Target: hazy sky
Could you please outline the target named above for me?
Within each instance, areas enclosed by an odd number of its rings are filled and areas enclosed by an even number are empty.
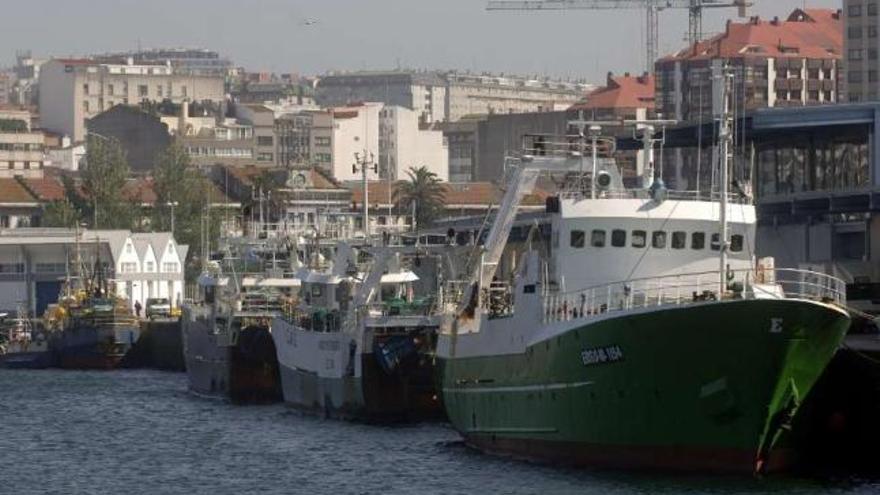
[[[485,12],[485,0],[56,0],[31,0],[5,4],[0,22],[0,66],[13,63],[15,49],[31,49],[36,56],[62,56],[134,49],[142,47],[192,46],[216,49],[247,69],[311,74],[333,69],[391,68],[395,67],[476,69],[525,74],[547,73],[559,76],[586,77],[599,83],[607,71],[639,71],[644,65],[644,15],[641,11]],[[681,48],[687,28],[687,11],[676,9],[661,13],[661,48],[664,53]],[[757,0],[752,12],[767,18],[787,15],[795,6],[839,8],[842,0]],[[721,31],[724,20],[736,12],[721,8],[707,15],[705,31]]]

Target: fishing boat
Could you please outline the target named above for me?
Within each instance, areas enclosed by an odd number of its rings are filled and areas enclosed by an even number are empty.
[[[268,403],[282,400],[275,346],[271,334],[271,324],[275,315],[280,314],[299,284],[290,271],[279,263],[274,248],[258,252],[246,238],[241,238],[239,244],[225,248],[221,259],[208,263],[198,281],[199,295],[195,300],[184,304],[181,321],[189,389],[197,395],[224,399],[236,403]],[[249,257],[254,257],[249,263],[241,263]]]
[[[597,140],[587,143],[587,130],[601,130],[602,122],[574,122],[577,135],[556,138],[527,136],[522,151],[510,161],[508,186],[498,213],[458,298],[454,317],[439,337],[437,350],[444,404],[450,420],[469,445],[483,451],[563,464],[620,468],[749,472],[786,469],[794,460],[785,440],[794,415],[839,346],[849,324],[843,281],[821,273],[775,267],[772,259],[755,259],[755,210],[747,194],[730,186],[731,116],[726,112],[719,120],[717,187],[712,191],[672,191],[654,176],[653,147],[663,121],[613,122],[638,127],[645,145],[645,164],[637,171],[642,184],[627,188],[612,157],[598,157]],[[509,240],[519,201],[542,173],[565,177],[568,186],[547,201],[546,216],[524,243]]]
[[[55,356],[50,346],[53,334],[38,326],[34,325],[23,306],[20,306],[14,318],[5,313],[0,314],[0,368],[15,369],[43,369],[51,367],[55,362]]]
[[[344,242],[337,245],[332,263],[324,266],[312,265],[300,271],[302,283],[298,305],[276,318],[273,333],[278,354],[285,403],[295,408],[329,417],[378,422],[414,421],[441,417],[442,410],[435,384],[435,347],[442,316],[439,310],[442,306],[443,255],[438,254],[448,247],[369,245],[353,247]]]
[[[49,305],[43,317],[44,326],[55,333],[50,346],[56,356],[58,366],[67,369],[92,369],[107,370],[119,367],[140,337],[140,323],[130,309],[128,301],[118,295],[114,282],[108,278],[100,256],[100,249],[95,250],[96,256],[91,269],[83,262],[77,233],[76,258],[73,271],[68,267],[68,274],[63,281],[58,303]]]

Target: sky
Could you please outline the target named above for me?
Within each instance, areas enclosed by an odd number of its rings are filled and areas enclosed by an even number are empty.
[[[535,74],[602,82],[607,72],[640,72],[644,66],[644,14],[642,10],[537,12],[487,12],[483,0],[32,0],[5,5],[0,23],[0,66],[12,65],[16,50],[30,49],[36,57],[72,56],[155,47],[196,47],[214,49],[249,70],[317,74],[332,70],[411,68],[475,70],[531,75]],[[670,53],[683,47],[687,29],[687,11],[673,8],[660,13],[661,53]],[[842,0],[757,0],[749,15],[786,17],[796,7],[840,8]],[[710,9],[704,19],[704,32],[720,32],[727,18],[737,15],[732,9]]]

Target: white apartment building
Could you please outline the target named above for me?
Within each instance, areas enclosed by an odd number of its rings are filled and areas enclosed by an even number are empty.
[[[115,282],[117,294],[126,298],[133,309],[136,300],[145,308],[148,297],[166,297],[176,306],[183,299],[184,281],[184,262],[189,247],[176,244],[170,233],[156,233],[144,234],[121,230],[80,231],[78,240],[76,231],[66,229],[20,228],[0,231],[0,311],[13,311],[23,304],[32,314],[41,315],[48,305],[57,301],[70,264],[74,261],[78,250],[82,261],[92,267],[100,257],[110,279]]]
[[[378,172],[379,148],[379,114],[383,107],[382,103],[365,103],[360,105],[332,109],[329,113],[332,117],[329,122],[323,121],[326,126],[314,128],[311,138],[314,146],[313,160],[320,167],[330,172],[333,178],[340,181],[362,180],[362,175],[360,169],[354,171],[353,166],[356,160],[356,155],[375,161],[376,167],[368,167],[367,180],[376,180],[380,177]]]
[[[130,59],[117,64],[101,63],[88,59],[53,59],[42,65],[39,78],[39,103],[42,128],[69,136],[75,141],[83,140],[86,132],[84,121],[118,104],[134,104],[144,101],[160,102],[166,99],[178,104],[187,101],[210,101],[219,103],[225,100],[224,78],[219,76],[203,76],[188,74],[176,74],[170,64],[136,65]]]
[[[403,107],[395,106],[386,106],[380,111],[379,128],[379,174],[383,180],[405,180],[407,176],[406,171],[412,168],[426,167],[444,181],[449,181],[449,154],[443,131],[426,124],[420,124],[418,112]]]
[[[596,87],[591,85],[558,81],[498,76],[486,74],[479,75],[452,72],[444,75],[446,82],[445,114],[448,121],[455,122],[466,116],[497,114],[548,112],[565,110]]]

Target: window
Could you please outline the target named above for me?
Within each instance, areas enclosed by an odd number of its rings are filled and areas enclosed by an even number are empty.
[[[144,98],[148,96],[148,86],[146,85],[138,85],[138,96]]]
[[[672,233],[671,247],[674,249],[685,249],[687,242],[687,232],[677,231]]]
[[[611,242],[612,247],[626,247],[626,240],[627,234],[625,230],[616,229],[612,231]]]
[[[646,247],[646,242],[647,236],[645,231],[640,230],[636,230],[632,232],[632,247],[637,248],[642,248]]]
[[[849,52],[849,60],[852,61],[858,61],[862,60],[862,50],[860,49],[850,49]]]
[[[161,85],[157,85],[156,88],[156,92],[158,97],[162,97],[163,95],[163,86]]]
[[[848,29],[847,34],[849,39],[858,39],[862,38],[862,31],[861,26],[850,26]]]
[[[8,263],[6,264],[0,264],[0,273],[24,273],[24,263]]]
[[[665,231],[654,231],[652,234],[652,248],[662,249],[666,247],[666,239],[667,235]]]
[[[848,11],[848,16],[851,17],[860,17],[862,14],[862,8],[861,4],[854,4],[849,6]]]
[[[877,16],[877,4],[875,3],[869,3],[867,6],[867,15],[870,16]]]
[[[273,153],[261,152],[263,153],[258,153],[257,158],[258,161],[266,161],[270,162],[274,160],[274,155]]]
[[[153,262],[151,261],[147,261],[145,264],[145,271],[148,272],[153,272],[155,271],[155,267]]]
[[[330,137],[315,137],[315,145],[318,146],[330,146],[331,142],[331,141]]]
[[[108,90],[107,91],[108,95],[113,95],[114,93],[114,86],[113,84],[109,84],[108,86]]]
[[[167,262],[162,264],[162,271],[166,273],[175,273],[179,270],[177,262]]]
[[[720,234],[715,233],[717,234],[712,234],[711,238],[711,242],[710,246],[711,250],[716,251],[720,251]]]
[[[606,232],[603,230],[593,230],[591,234],[591,247],[604,247],[606,243]]]
[[[867,27],[868,37],[871,38],[876,38],[878,33],[877,26],[873,25]]]
[[[84,83],[83,86],[83,93],[86,95],[90,94],[89,93],[89,85],[88,83]]]
[[[853,83],[861,83],[862,81],[862,72],[857,70],[851,70],[848,74],[848,82]]]
[[[868,58],[871,60],[877,60],[878,58],[878,50],[875,48],[869,48],[868,51]]]
[[[133,251],[133,246],[130,244],[126,244],[126,248],[125,249],[126,253],[131,254]]]
[[[83,108],[84,112],[88,113],[90,111],[89,102],[88,100],[84,100],[83,103]]]
[[[185,86],[181,86],[181,95],[185,97],[187,96],[187,86],[183,85]]]
[[[585,232],[580,230],[572,230],[570,233],[570,246],[573,248],[583,248],[585,245]]]
[[[258,136],[257,139],[257,144],[260,146],[272,146],[274,145],[274,141],[273,136]]]
[[[122,263],[121,264],[121,273],[135,273],[137,270],[137,263],[133,262],[124,262]]]
[[[694,250],[701,250],[705,248],[705,233],[699,232],[694,232],[691,237],[691,248]]]
[[[731,238],[730,248],[732,252],[742,252],[744,244],[744,239],[742,235],[733,235]]]

